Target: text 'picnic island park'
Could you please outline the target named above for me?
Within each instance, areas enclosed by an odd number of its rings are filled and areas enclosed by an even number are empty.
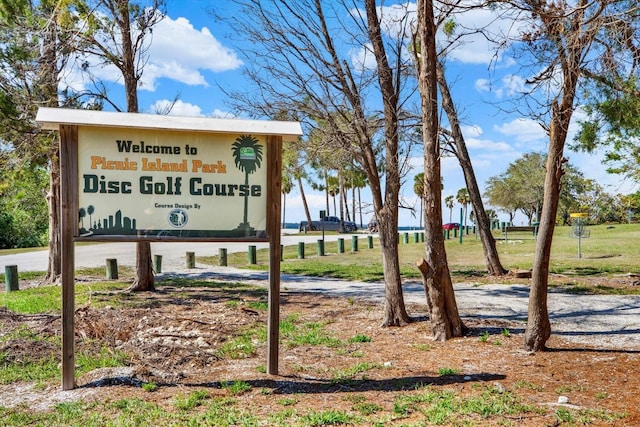
[[[119,235],[195,237],[264,237],[264,226],[257,230],[249,222],[249,200],[264,197],[263,184],[249,183],[249,176],[261,168],[263,156],[263,147],[256,138],[250,135],[241,135],[230,145],[231,153],[235,166],[244,176],[235,172],[239,182],[244,177],[244,182],[229,183],[229,175],[235,174],[223,160],[206,161],[196,158],[183,158],[176,161],[166,161],[167,156],[198,156],[198,147],[187,144],[180,146],[147,144],[143,140],[136,144],[130,140],[114,140],[118,153],[126,154],[124,158],[106,155],[90,155],[87,163],[89,170],[81,172],[79,179],[79,187],[82,205],[86,199],[88,206],[79,208],[79,228],[81,236]],[[112,212],[97,212],[95,204],[89,204],[94,196],[102,197],[106,195],[135,197],[132,210],[141,215],[140,206],[167,210],[163,225],[141,226],[140,219],[123,214],[125,207],[119,206]],[[236,228],[209,229],[209,224],[196,224],[195,228],[187,227],[190,217],[189,210],[208,210],[211,223],[215,224],[215,217],[221,213],[222,206],[227,218],[244,218]],[[230,206],[243,206],[243,212],[229,211]],[[245,199],[243,204],[230,204],[229,199]],[[216,176],[228,178],[223,182],[216,182]],[[175,196],[185,196],[179,201],[175,201]],[[109,203],[109,208],[114,208],[113,203]],[[189,174],[185,178],[179,174]],[[88,216],[88,226],[84,219]],[[132,204],[128,200],[125,205]]]

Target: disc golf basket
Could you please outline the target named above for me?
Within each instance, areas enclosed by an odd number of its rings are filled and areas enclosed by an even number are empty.
[[[578,242],[578,258],[581,258],[581,239],[590,237],[590,231],[587,227],[586,222],[588,215],[587,213],[571,213],[570,217],[572,220],[572,228],[569,232],[570,237],[577,238]]]

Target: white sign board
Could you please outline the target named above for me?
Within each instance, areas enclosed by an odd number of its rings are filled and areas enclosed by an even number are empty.
[[[78,170],[79,214],[78,232],[80,236],[121,235],[134,235],[152,237],[264,237],[266,224],[267,182],[265,137],[246,134],[216,134],[140,129],[121,129],[90,127],[78,127]]]

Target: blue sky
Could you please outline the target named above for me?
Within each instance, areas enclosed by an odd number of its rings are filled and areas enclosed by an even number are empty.
[[[215,20],[207,12],[207,8],[214,6],[224,13],[231,12],[229,2],[197,0],[167,0],[167,17],[154,28],[152,42],[139,93],[141,111],[152,112],[160,110],[171,100],[180,97],[171,114],[190,116],[225,117],[233,116],[219,87],[243,89],[248,86],[242,75],[243,67],[251,65],[239,50],[246,41],[229,38],[232,32],[225,24]],[[509,164],[527,152],[547,150],[547,139],[545,133],[537,123],[523,115],[502,112],[495,106],[511,100],[523,89],[525,78],[535,71],[525,69],[507,54],[496,57],[491,47],[482,36],[467,37],[464,44],[451,52],[447,65],[448,76],[452,82],[452,90],[464,128],[465,137],[481,190],[488,178],[504,172]],[[570,163],[580,169],[587,178],[595,179],[610,193],[627,193],[638,189],[618,177],[607,174],[599,156],[567,152]],[[443,157],[442,170],[444,187],[442,196],[455,195],[465,184],[456,159]],[[493,22],[493,12],[486,10],[458,17],[458,22],[464,26],[482,26],[490,22],[497,32],[506,22]],[[422,158],[418,156],[410,160],[412,168],[405,179],[403,198],[408,205],[420,207],[412,188],[414,174],[421,172]],[[286,222],[305,220],[299,191],[295,188],[286,198]],[[325,206],[324,194],[306,188],[305,192],[313,215]],[[113,82],[112,91],[122,90],[117,72],[111,68],[93,69],[100,79]],[[400,210],[400,225],[418,225],[418,220],[406,210]],[[456,204],[452,221],[458,221],[460,206]],[[449,210],[444,208],[444,222],[449,222]],[[362,195],[366,201],[370,197],[365,189]],[[364,218],[365,224],[372,214],[366,212]],[[508,219],[506,214],[500,213],[501,220]],[[516,222],[524,221],[524,217],[517,217]]]

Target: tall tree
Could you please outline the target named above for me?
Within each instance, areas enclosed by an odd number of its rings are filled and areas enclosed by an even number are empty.
[[[333,113],[331,122],[319,117],[314,119],[317,127],[311,130],[309,139],[311,143],[306,147],[305,152],[312,168],[318,171],[319,179],[323,179],[323,184],[312,183],[312,188],[325,192],[326,206],[326,213],[330,212],[329,197],[333,197],[334,205],[334,214],[340,218],[340,230],[343,231],[345,215],[344,215],[346,199],[345,184],[343,177],[352,157],[348,150],[343,147],[343,141],[344,135],[349,133],[349,123],[345,123],[343,117],[349,117],[349,113]],[[335,196],[338,196],[340,213],[335,212]],[[348,209],[347,208],[346,217],[350,221]],[[338,132],[335,127],[339,127]]]
[[[575,138],[575,143],[571,147],[590,152],[601,148],[605,150],[604,162],[608,165],[608,172],[622,175],[640,184],[640,155],[637,143],[640,133],[640,77],[637,70],[631,76],[609,75],[601,76],[593,82],[593,87],[589,92],[589,100],[584,108],[587,117],[580,122],[580,130]]]
[[[414,176],[414,182],[413,189],[415,193],[418,197],[420,202],[419,217],[419,225],[421,229],[423,225],[422,221],[423,219],[424,203],[424,190],[425,192],[424,183],[424,172],[420,172]]]
[[[547,304],[549,264],[551,247],[560,195],[560,186],[565,164],[564,149],[580,86],[588,77],[602,75],[601,71],[613,67],[619,71],[637,69],[638,53],[638,8],[635,1],[604,0],[577,0],[573,2],[556,2],[533,0],[500,0],[495,3],[505,3],[519,13],[518,18],[525,22],[519,40],[523,42],[519,44],[533,60],[532,65],[541,70],[527,81],[535,88],[541,89],[540,95],[536,100],[547,107],[546,114],[549,139],[543,202],[533,267],[527,326],[525,333],[525,348],[530,351],[543,350],[551,333]]]
[[[366,176],[363,171],[354,164],[351,164],[348,169],[350,185],[352,190],[352,201],[354,217],[354,222],[358,222],[356,219],[356,211],[358,212],[360,227],[364,227],[361,193],[361,189],[366,188],[368,184]],[[356,192],[357,194],[357,210],[356,207]]]
[[[470,197],[467,188],[460,188],[456,194],[456,200],[461,206],[462,204],[464,214],[463,216],[464,220],[463,222],[466,227],[467,219],[467,209],[470,202]]]
[[[336,202],[336,198],[339,194],[339,181],[337,176],[328,176],[326,181],[327,185],[326,184],[328,193],[332,200],[333,208],[333,215],[338,217],[338,212]],[[327,210],[327,211],[328,214],[331,211]]]
[[[45,167],[31,164],[11,158],[7,158],[8,162],[3,161],[4,155],[9,155],[9,152],[0,150],[0,168],[2,172],[0,180],[0,238],[0,248],[18,248],[43,246],[47,244],[48,216],[47,204],[45,197],[49,182],[49,175]]]
[[[465,329],[458,312],[449,271],[442,229],[441,178],[438,109],[437,99],[436,50],[435,46],[436,32],[432,0],[417,0],[417,25],[414,50],[422,112],[422,132],[424,144],[424,202],[426,257],[420,265],[425,286],[433,336],[435,340],[443,340],[462,335]]]
[[[67,11],[69,1],[42,0],[38,2],[23,0],[0,0],[0,96],[0,141],[9,145],[14,157],[24,164],[46,167],[49,172],[49,187],[46,196],[49,214],[49,254],[45,282],[57,281],[61,273],[61,258],[59,224],[59,194],[60,178],[58,141],[54,133],[38,133],[34,125],[35,112],[39,106],[49,107],[66,106],[76,103],[75,95],[60,84],[62,73],[74,48],[69,36],[73,33],[64,24],[62,17]]]
[[[326,122],[333,133],[330,138],[332,150],[342,149],[364,170],[371,189],[374,212],[379,224],[385,282],[384,326],[403,325],[409,322],[402,294],[397,234],[399,196],[402,168],[399,133],[400,111],[415,89],[406,84],[411,60],[405,55],[410,33],[406,13],[393,24],[394,34],[385,33],[379,23],[390,16],[372,0],[364,1],[364,9],[359,9],[349,0],[301,0],[294,2],[286,0],[235,0],[242,8],[232,21],[237,33],[252,40],[252,46],[243,51],[261,66],[259,70],[247,69],[247,76],[260,89],[245,93],[230,94],[235,106],[268,114],[268,107],[277,103],[305,115],[304,123],[312,128],[319,128],[316,118]],[[372,95],[383,104],[383,116],[370,109],[368,100]],[[364,60],[357,60],[351,47],[359,49]],[[384,149],[379,151],[375,136],[380,136]],[[370,66],[372,57],[376,65]]]
[[[448,118],[450,130],[447,134],[447,145],[459,161],[465,180],[467,196],[462,203],[458,197],[458,202],[463,204],[465,211],[464,219],[466,227],[467,213],[467,205],[470,203],[474,212],[476,212],[477,232],[482,242],[486,266],[490,275],[504,275],[507,271],[502,265],[491,229],[490,222],[486,213],[470,156],[468,152],[457,111],[446,77],[442,58],[440,58],[436,65],[438,83],[442,97],[442,106]]]
[[[398,208],[400,187],[399,136],[400,132],[399,117],[401,106],[401,79],[403,68],[400,64],[402,48],[404,41],[402,37],[398,37],[400,45],[390,52],[384,42],[378,8],[374,0],[365,0],[368,33],[377,66],[377,74],[384,114],[384,138],[386,150],[385,163],[385,183],[386,187],[384,204],[381,200],[376,200],[380,195],[379,174],[369,173],[370,182],[374,184],[372,178],[376,179],[377,192],[374,198],[374,202],[383,257],[383,263],[386,287],[385,298],[385,309],[386,325],[403,325],[408,322],[408,316],[403,302],[399,263],[397,231],[398,227]],[[366,170],[376,167],[375,159],[368,157],[373,155],[373,144],[368,143],[365,159],[370,160],[363,165]],[[389,61],[389,53],[395,53],[396,64],[392,66]]]
[[[295,162],[295,151],[291,148],[291,144],[288,143],[283,145],[282,162],[282,183],[281,188],[283,200],[282,209],[282,220],[283,228],[286,224],[286,203],[287,195],[292,191],[294,184],[294,180],[295,178],[293,174],[292,166]]]
[[[518,209],[517,201],[513,198],[513,190],[510,185],[511,181],[503,175],[495,177],[490,177],[487,181],[484,195],[487,197],[489,204],[508,214],[510,223],[513,223],[516,214]]]
[[[521,211],[528,219],[529,225],[535,219],[539,218],[539,213],[543,203],[546,154],[538,152],[526,153],[508,165],[506,171],[498,177],[491,177],[487,182],[486,192],[492,205],[497,206],[510,213],[510,222],[512,222],[516,211]]]
[[[79,28],[78,36],[83,42],[83,54],[100,58],[104,63],[113,65],[119,70],[123,77],[126,100],[126,112],[139,113],[138,87],[146,62],[152,29],[164,16],[165,0],[83,0],[75,3]],[[137,241],[136,246],[136,278],[130,289],[134,291],[154,290],[154,280],[150,241]],[[117,103],[113,102],[108,93],[100,92],[95,94],[117,108]],[[92,71],[87,67],[86,72]]]
[[[454,197],[453,195],[449,195],[445,197],[445,206],[449,209],[450,213],[449,218],[449,222],[452,222],[452,212],[454,205]]]

